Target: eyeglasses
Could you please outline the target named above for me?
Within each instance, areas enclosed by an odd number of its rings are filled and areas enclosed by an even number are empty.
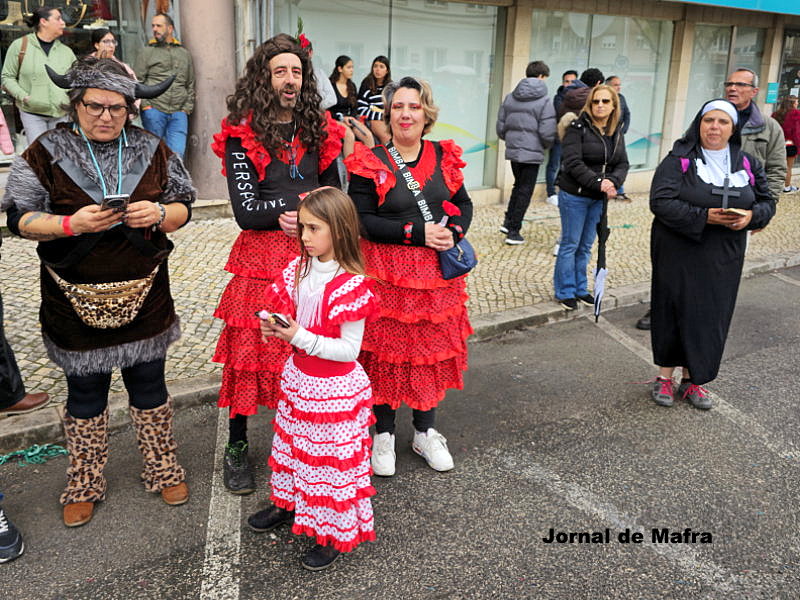
[[[107,106],[97,103],[92,102],[88,103],[81,101],[86,111],[90,116],[97,117],[102,116],[103,112],[107,110],[112,118],[118,118],[128,114],[128,105],[115,105]]]
[[[727,81],[723,83],[724,87],[730,87],[743,88],[750,87],[754,88],[756,86],[750,83],[740,82]]]
[[[118,44],[118,42],[114,39],[110,39],[112,40],[101,40],[101,43],[109,45],[117,46]]]
[[[611,103],[612,100],[609,98],[603,98],[601,99],[593,99],[591,100],[592,104],[597,105],[601,103],[603,104],[607,104]]]

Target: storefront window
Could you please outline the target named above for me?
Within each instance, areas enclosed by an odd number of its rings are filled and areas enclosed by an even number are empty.
[[[657,165],[663,119],[673,27],[671,22],[628,17],[581,14],[534,10],[532,23],[531,60],[542,60],[550,67],[551,75],[547,82],[550,93],[554,96],[561,83],[561,76],[564,71],[574,70],[580,73],[589,66],[599,68],[606,77],[619,76],[623,93],[631,112],[631,124],[626,136],[626,143],[631,169],[652,169]]]
[[[779,97],[783,97],[789,94],[800,96],[800,31],[796,31],[786,30],[784,40],[780,74]]]
[[[687,91],[687,102],[684,122],[688,126],[703,103],[711,99],[724,96],[723,83],[731,70],[738,68],[747,68],[759,74],[761,67],[765,33],[763,29],[740,27],[705,25],[696,25],[695,36],[690,74],[691,85]]]
[[[492,86],[492,79],[503,67],[496,62],[496,37],[502,9],[488,6],[425,0],[373,0],[352,0],[344,2],[330,2],[326,0],[275,0],[276,26],[274,32],[282,31],[294,35],[298,17],[302,18],[304,31],[314,45],[314,64],[327,73],[331,73],[337,55],[346,54],[353,59],[355,67],[354,81],[357,87],[368,72],[375,56],[384,55],[390,57],[392,77],[397,80],[407,75],[422,78],[430,82],[440,112],[437,124],[429,135],[430,139],[454,139],[464,150],[466,186],[472,188],[492,185],[496,152],[494,125],[496,110],[493,95],[499,95],[498,86]]]

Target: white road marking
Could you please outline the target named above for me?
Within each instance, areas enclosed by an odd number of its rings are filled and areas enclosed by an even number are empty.
[[[224,409],[219,411],[215,451],[215,457],[210,499],[200,600],[238,600],[239,596],[240,530],[241,510],[241,497],[231,494],[225,490],[223,482],[223,451],[228,438],[228,411]]]
[[[777,272],[773,272],[771,275],[776,278],[784,282],[800,287],[800,280],[793,278]]]
[[[682,568],[707,584],[722,592],[740,591],[743,581],[736,575],[724,569],[711,560],[704,558],[687,544],[668,544],[650,543],[649,530],[647,531],[630,516],[621,511],[614,505],[579,485],[561,480],[559,475],[536,463],[521,463],[510,453],[499,454],[494,448],[492,453],[507,470],[520,475],[527,480],[544,487],[576,509],[601,520],[604,524],[619,530],[630,529],[631,532],[640,532],[644,533],[645,546]]]
[[[763,445],[781,458],[800,465],[800,450],[795,445],[763,427],[757,420],[741,411],[727,402],[716,393],[708,392],[714,403],[711,414],[718,414],[726,418],[747,432],[760,440]],[[597,324],[600,329],[647,363],[652,365],[652,353],[633,338],[628,335],[601,316]]]

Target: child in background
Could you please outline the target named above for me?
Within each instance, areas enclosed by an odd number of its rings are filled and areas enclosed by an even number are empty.
[[[257,532],[269,531],[281,524],[293,522],[292,532],[316,537],[316,544],[302,559],[303,568],[316,571],[330,566],[341,552],[350,552],[361,542],[375,540],[371,497],[376,493],[371,483],[369,426],[373,423],[371,384],[358,361],[365,321],[377,313],[377,304],[365,272],[359,241],[359,220],[351,198],[336,188],[322,187],[307,194],[298,206],[298,234],[302,253],[286,267],[280,280],[273,284],[266,306],[283,314],[275,318],[266,311],[260,311],[262,336],[280,338],[295,347],[282,372],[281,387],[285,397],[280,399],[273,424],[274,434],[271,457],[271,506],[250,516],[247,524]]]

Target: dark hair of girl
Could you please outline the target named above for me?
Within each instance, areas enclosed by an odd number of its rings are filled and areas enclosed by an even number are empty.
[[[353,60],[348,55],[339,55],[335,61],[335,66],[329,78],[333,86],[336,86],[340,76],[339,68],[340,69]],[[352,79],[347,79],[347,102],[351,107],[355,107],[357,103],[357,91]]]
[[[96,44],[101,42],[101,40],[111,31],[106,28],[93,29],[91,35],[91,42],[93,47]]]
[[[392,81],[391,76],[391,72],[389,60],[386,56],[380,55],[375,58],[372,63],[369,74],[364,79],[361,84],[361,89],[368,87],[373,95],[378,92],[378,87],[382,88]],[[376,63],[381,63],[386,66],[387,70],[386,76],[384,77],[382,82],[378,85],[373,73],[373,68]]]
[[[31,13],[26,15],[23,19],[24,23],[29,27],[34,28],[37,32],[40,27],[40,19],[49,19],[53,11],[60,10],[56,8],[48,6],[34,7]]]

